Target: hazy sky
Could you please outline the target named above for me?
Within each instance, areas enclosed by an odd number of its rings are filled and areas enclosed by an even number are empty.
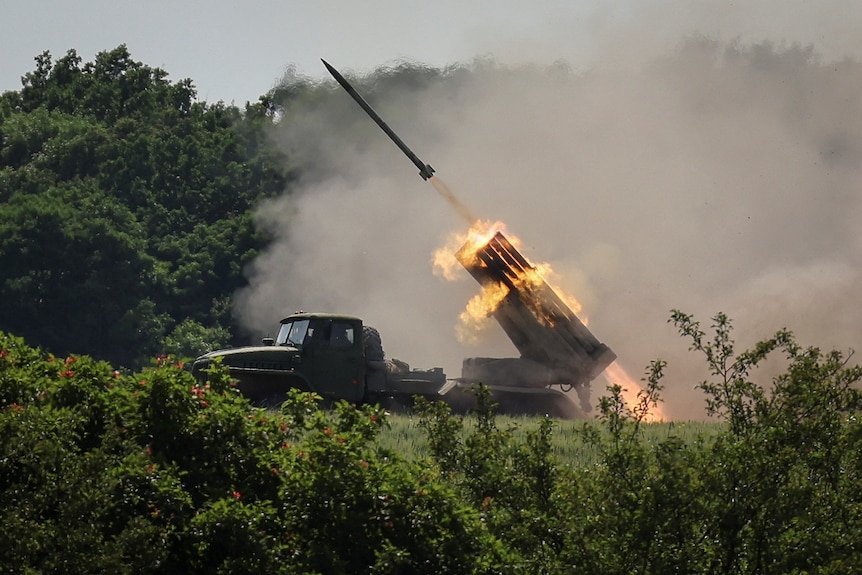
[[[439,0],[432,2],[393,0],[326,0],[308,1],[286,0],[207,1],[161,0],[0,0],[0,91],[20,89],[20,77],[34,68],[34,57],[47,49],[57,58],[73,47],[86,63],[97,53],[126,43],[134,60],[165,69],[173,80],[192,77],[201,99],[243,105],[268,91],[291,65],[301,74],[316,77],[325,74],[318,60],[324,58],[343,71],[365,72],[400,59],[440,66],[490,55],[506,63],[569,61],[574,67],[596,65],[595,56],[614,57],[605,44],[616,42],[631,49],[625,41],[632,26],[649,26],[651,34],[640,37],[638,50],[648,54],[678,43],[681,35],[696,31],[722,39],[771,40],[814,44],[828,57],[862,50],[862,3],[854,0],[841,1],[767,0],[750,3],[694,0],[635,2],[611,2],[595,0]]]

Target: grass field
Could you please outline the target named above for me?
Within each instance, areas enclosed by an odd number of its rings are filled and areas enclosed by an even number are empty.
[[[556,420],[552,437],[554,453],[562,465],[581,466],[594,464],[598,457],[593,447],[583,440],[583,427],[588,424],[601,428],[597,422],[578,420]],[[378,440],[379,447],[393,451],[406,458],[422,458],[428,455],[424,432],[419,426],[418,416],[392,414],[388,419],[390,427],[382,432]],[[642,425],[642,440],[646,442],[659,442],[671,436],[678,437],[686,443],[694,443],[700,438],[708,440],[724,429],[724,424],[698,421],[686,421],[687,422],[650,423]],[[498,428],[502,430],[512,429],[513,440],[523,442],[528,431],[537,429],[539,422],[538,418],[498,416],[496,420]],[[464,427],[465,435],[476,428],[476,417],[464,417]]]

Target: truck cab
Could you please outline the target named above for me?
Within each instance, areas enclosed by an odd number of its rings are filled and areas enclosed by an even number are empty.
[[[318,393],[325,399],[335,400],[342,399],[357,403],[361,402],[365,395],[366,364],[362,338],[363,328],[361,319],[347,315],[315,313],[297,313],[282,319],[276,339],[264,338],[262,345],[214,351],[197,358],[193,365],[193,372],[199,377],[205,377],[204,371],[216,357],[220,357],[224,366],[228,366],[232,376],[237,379],[240,391],[256,403],[277,403],[284,399],[291,388]]]

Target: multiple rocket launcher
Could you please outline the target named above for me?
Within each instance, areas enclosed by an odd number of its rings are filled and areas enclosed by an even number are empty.
[[[522,385],[576,387],[587,384],[599,375],[616,359],[616,355],[593,335],[576,315],[506,238],[499,230],[486,244],[477,249],[467,242],[456,255],[460,263],[483,287],[491,285],[505,286],[506,293],[492,313],[526,362],[521,366],[509,365],[507,369],[521,370],[528,369],[531,375],[518,382]],[[491,372],[474,370],[470,378],[489,382]],[[495,382],[505,384],[505,380]]]
[[[604,371],[617,357],[612,350],[598,340],[499,230],[485,245],[476,247],[468,242],[456,253],[456,258],[483,288],[493,285],[505,286],[506,293],[492,313],[521,355],[520,360],[498,360],[487,358],[471,358],[465,361],[462,377],[493,384],[544,387],[559,385],[565,388],[576,387],[583,398],[590,382]],[[337,70],[322,60],[331,75],[414,164],[424,180],[432,179],[435,170],[423,161],[405,144]]]

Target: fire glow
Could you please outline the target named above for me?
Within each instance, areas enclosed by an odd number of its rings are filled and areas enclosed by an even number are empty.
[[[640,402],[638,394],[644,388],[630,376],[619,363],[615,361],[606,368],[603,375],[609,385],[619,385],[621,388],[621,393],[622,397],[629,409],[633,411]],[[660,405],[649,405],[649,411],[642,421],[650,423],[666,421],[666,418]]]
[[[463,343],[475,343],[478,339],[478,335],[488,324],[488,319],[499,306],[510,291],[506,285],[501,283],[490,283],[483,286],[481,292],[470,299],[466,307],[459,316],[459,324],[456,329],[457,339]]]
[[[543,285],[548,286],[577,317],[583,312],[583,305],[574,297],[550,285],[547,279],[555,274],[550,264],[542,263],[531,266],[522,261],[523,266],[507,266],[508,271],[516,272],[516,277],[508,276],[511,286],[499,281],[484,282],[480,293],[473,297],[459,316],[459,324],[456,329],[458,339],[464,343],[474,343],[478,340],[480,332],[488,326],[488,320],[514,291],[521,299]],[[501,222],[477,221],[464,233],[455,233],[450,236],[445,246],[435,251],[433,258],[435,274],[450,280],[457,279],[456,271],[461,267],[484,268],[488,265],[478,256],[498,233],[503,233],[510,244],[516,249],[523,243],[516,237],[505,233],[506,226]],[[642,388],[617,362],[613,362],[604,370],[604,376],[609,383],[619,385],[622,389],[622,397],[629,409],[634,410],[638,407],[638,393]],[[652,405],[644,421],[660,421],[665,418],[659,407]],[[548,317],[535,317],[545,325],[553,325],[553,320]],[[528,306],[535,316],[542,306]]]
[[[471,250],[465,254],[474,259],[478,250],[488,243],[498,231],[505,231],[505,225],[500,221],[493,222],[477,219],[465,233],[451,233],[444,246],[435,251],[432,258],[434,273],[439,276],[449,281],[454,281],[460,277],[458,273],[462,268],[455,255],[463,245],[469,245]],[[521,244],[515,236],[509,239],[516,246]]]
[[[434,273],[452,282],[461,276],[457,274],[462,268],[454,254],[464,246],[468,246],[461,256],[468,260],[477,260],[476,254],[500,231],[516,249],[520,249],[522,242],[518,237],[507,233],[504,222],[496,221],[476,220],[465,233],[452,233],[443,246],[435,251],[432,258]],[[466,308],[459,316],[461,322],[458,332],[463,341],[475,341],[477,333],[484,329],[487,324],[487,319],[496,309],[509,292],[508,288],[501,284],[484,285],[481,293],[471,299]],[[550,264],[542,262],[525,271],[514,281],[521,286],[533,287],[547,282],[555,292],[575,314],[580,315],[584,306],[575,297],[552,285],[548,280],[554,278],[555,274]],[[581,318],[584,324],[588,325],[587,318]]]

